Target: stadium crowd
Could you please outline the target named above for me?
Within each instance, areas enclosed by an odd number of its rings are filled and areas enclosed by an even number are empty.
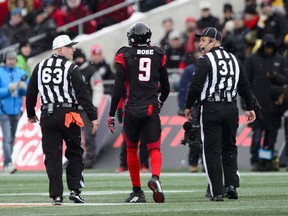
[[[168,68],[172,71],[169,77],[172,90],[178,91],[178,115],[183,115],[184,106],[188,82],[181,80],[194,72],[197,58],[201,55],[199,48],[199,42],[194,34],[210,26],[214,27],[223,33],[222,46],[228,51],[236,55],[243,63],[254,93],[262,108],[263,118],[250,125],[253,131],[251,147],[251,166],[253,171],[266,171],[279,170],[278,154],[275,146],[278,131],[281,126],[282,118],[284,123],[286,142],[286,154],[288,158],[288,115],[286,111],[288,103],[288,75],[287,60],[288,54],[287,50],[288,42],[288,0],[241,0],[245,2],[245,8],[236,11],[228,1],[223,6],[223,13],[221,17],[215,16],[209,2],[201,1],[200,6],[200,17],[189,16],[184,19],[185,25],[185,32],[180,32],[173,25],[173,18],[167,17],[162,20],[163,36],[158,45],[166,51]],[[1,12],[0,17],[0,50],[16,43],[20,44],[18,53],[27,62],[28,58],[50,49],[52,41],[60,32],[56,32],[57,28],[66,24],[126,1],[124,0],[99,1],[86,0],[13,0],[0,3]],[[130,17],[135,10],[145,12],[151,9],[172,2],[168,0],[159,1],[140,1],[137,9],[131,5],[84,23],[84,34],[90,34],[100,29],[120,22]],[[95,44],[91,49],[90,62],[101,75],[103,80],[109,80],[114,79],[113,67],[107,64],[103,55],[103,48]],[[74,27],[69,29],[64,33],[73,38],[79,34],[78,29]],[[29,38],[43,33],[47,34],[45,38],[31,43],[28,42]],[[189,163],[191,172],[198,172],[197,163]],[[104,89],[105,94],[111,93],[111,86],[107,85]],[[27,46],[32,49],[27,53],[22,48]],[[101,55],[97,63],[97,55]],[[196,161],[192,157],[188,161]],[[264,143],[260,142],[263,135]],[[26,70],[29,77],[30,71]],[[267,158],[265,152],[269,153]]]

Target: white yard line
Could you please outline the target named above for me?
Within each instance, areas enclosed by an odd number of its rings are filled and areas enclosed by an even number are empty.
[[[132,191],[126,190],[122,190],[124,191],[83,191],[83,195],[86,196],[86,195],[89,196],[91,195],[96,196],[110,195],[123,194],[127,194],[131,192]],[[0,192],[0,196],[49,196],[49,194],[47,193],[11,193],[1,194]],[[192,193],[202,191],[204,191],[199,189],[197,190],[165,190],[165,193]],[[69,193],[64,193],[63,197],[64,196],[69,196]],[[1,202],[0,204],[1,206]]]
[[[240,176],[288,176],[288,172],[240,172]],[[47,176],[47,174],[45,173],[25,173],[17,172],[19,173],[9,174],[0,174],[0,178],[5,177],[10,177],[8,178],[14,177],[18,178],[19,176],[24,177],[36,177]],[[129,176],[129,172],[121,173],[85,173],[84,171],[84,176],[91,177],[110,177],[125,176]],[[161,173],[161,177],[173,177],[192,176],[190,177],[197,176],[206,176],[206,174],[204,173],[178,173],[167,173],[163,172],[165,173]],[[141,173],[141,176],[151,176],[151,174],[149,173]],[[65,175],[65,174],[66,173],[62,174]]]

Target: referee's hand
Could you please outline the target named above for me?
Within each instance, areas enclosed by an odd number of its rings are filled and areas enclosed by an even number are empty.
[[[93,126],[92,130],[92,134],[95,134],[98,127],[98,120],[93,120],[92,122]]]
[[[184,113],[186,118],[191,119],[192,117],[191,118],[192,114],[192,107],[191,109],[185,108]]]
[[[250,123],[254,122],[256,118],[256,114],[255,114],[254,110],[250,110],[252,111],[246,111],[245,114],[247,122]]]
[[[38,118],[37,116],[33,116],[35,117],[28,118],[28,122],[31,123],[35,123],[40,120]]]

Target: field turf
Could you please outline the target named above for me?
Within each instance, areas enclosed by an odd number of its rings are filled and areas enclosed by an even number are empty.
[[[204,196],[207,185],[207,180],[206,175],[202,173],[192,174],[185,171],[174,172],[162,171],[161,180],[166,199],[165,203],[159,204],[153,202],[152,193],[147,186],[147,182],[150,178],[150,174],[142,174],[141,179],[147,202],[143,204],[127,204],[123,202],[131,191],[131,187],[128,173],[120,174],[116,174],[108,170],[85,170],[85,187],[82,193],[85,199],[85,204],[75,204],[70,202],[64,174],[63,177],[65,190],[64,195],[65,197],[63,206],[53,206],[48,195],[48,180],[45,172],[37,172],[19,171],[12,175],[0,175],[0,216],[16,216],[69,215],[81,215],[142,216],[174,216],[199,215],[204,216],[225,215],[230,216],[239,215],[243,216],[248,215],[255,216],[288,215],[288,172],[284,171],[276,172],[259,173],[245,172],[241,173],[241,186],[238,190],[239,200],[231,200],[225,199],[224,202],[211,202]]]

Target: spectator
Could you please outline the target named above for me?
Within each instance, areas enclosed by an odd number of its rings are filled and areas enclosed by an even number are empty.
[[[33,9],[33,0],[9,0],[8,7],[10,11],[14,9],[15,8],[19,8],[21,9],[21,13],[23,17],[24,17],[30,13]]]
[[[275,144],[279,127],[281,126],[281,118],[284,112],[282,109],[283,103],[280,96],[283,92],[284,85],[287,84],[288,78],[285,58],[276,52],[276,39],[271,35],[264,35],[261,46],[257,52],[246,59],[245,67],[249,81],[250,81],[252,90],[258,100],[263,112],[263,119],[257,118],[255,122],[251,125],[253,133],[252,135],[251,152],[251,161],[252,171],[270,171],[279,169],[273,163],[275,151]],[[272,157],[262,160],[260,159],[258,153],[260,149],[265,150]],[[261,139],[264,132],[264,142],[262,148],[260,145]]]
[[[0,49],[2,49],[6,47],[10,46],[10,43],[8,39],[5,34],[4,34],[2,29],[0,29]]]
[[[177,114],[181,116],[184,116],[184,111],[186,98],[188,87],[189,84],[192,79],[195,72],[197,59],[201,56],[201,52],[199,51],[197,51],[192,54],[191,54],[190,58],[192,59],[190,64],[184,69],[179,82],[178,89],[179,90],[177,98],[178,104],[178,109]]]
[[[171,70],[169,72],[169,81],[171,85],[171,90],[178,91],[178,85],[180,78],[180,68],[183,55],[184,57],[185,50],[183,45],[181,41],[181,36],[179,32],[174,30],[174,31],[170,33],[168,38],[169,42],[169,46],[168,47],[165,51],[166,51],[167,60],[166,65],[167,69],[174,69],[173,71]]]
[[[277,13],[272,11],[272,7],[271,2],[263,1],[261,4],[261,11],[263,15],[260,17],[264,16],[263,21],[263,26],[260,27],[258,33],[258,37],[261,38],[266,34],[273,34],[275,37],[278,51],[284,52],[284,38],[287,33],[288,35],[288,25],[284,15]],[[282,49],[280,50],[280,46]]]
[[[27,83],[28,85],[27,75],[25,71],[21,69],[16,67],[16,59],[17,55],[14,50],[9,50],[5,52],[4,61],[4,65],[0,67],[0,99],[1,97],[0,120],[3,137],[3,141],[2,145],[4,154],[4,160],[3,173],[9,173],[11,174],[17,171],[16,167],[12,161],[13,146],[14,144],[17,127],[21,112],[22,102],[22,97],[26,95]]]
[[[58,27],[59,27],[65,24],[65,19],[64,21],[65,13],[61,9],[61,5],[59,6],[56,0],[46,0],[44,1],[43,2],[43,6],[45,9],[47,13],[47,16],[51,16],[55,22],[57,26]]]
[[[227,22],[227,24],[232,21],[233,25],[233,29],[232,30],[227,32],[222,44],[225,49],[238,57],[241,62],[244,63],[245,57],[245,52],[246,46],[245,39],[247,32],[248,34],[248,30],[244,25],[243,18],[242,14],[236,14],[234,20]],[[226,32],[228,31],[227,30],[225,26]]]
[[[225,5],[224,3],[223,10],[223,17],[221,21],[221,25],[223,29],[227,21],[233,20],[234,16],[233,7],[230,3],[226,3]]]
[[[195,33],[197,29],[197,19],[191,16],[187,16],[185,20],[185,26],[186,26],[185,30],[182,34],[182,42],[184,46],[185,50],[185,53],[190,52],[194,52],[196,49],[194,42],[196,40]]]
[[[69,23],[88,16],[91,15],[91,12],[81,4],[81,0],[67,0],[67,7],[64,18],[65,24]],[[92,20],[85,22],[83,28],[83,33],[86,34],[90,34],[94,32],[95,32],[96,24],[95,20]],[[77,27],[73,27],[68,30],[67,34],[72,38],[76,37],[79,33],[78,31],[78,27],[76,26]]]
[[[2,26],[4,22],[7,18],[7,16],[9,13],[8,4],[8,0],[3,0],[5,1],[0,1],[0,12],[1,10],[0,17],[0,26]]]
[[[97,30],[99,30],[103,28],[120,22],[127,19],[132,15],[133,11],[132,7],[130,5],[109,13],[98,18],[97,19]],[[125,2],[125,0],[98,0],[97,3],[97,8],[96,12],[98,12],[107,9],[111,7]]]
[[[96,72],[94,67],[89,64],[86,60],[86,57],[83,50],[77,48],[73,55],[73,60],[76,65],[78,65],[80,71],[83,76],[88,90],[91,96],[93,105],[97,108],[101,101],[103,94],[104,90],[101,75],[97,72]],[[84,140],[85,145],[84,160],[84,169],[90,169],[94,167],[96,160],[96,150],[97,146],[96,141],[96,133],[92,133],[93,124],[89,119],[86,113],[83,109],[80,109],[80,114],[84,123],[83,129],[85,141]]]
[[[16,66],[21,69],[25,71],[26,71],[28,77],[32,76],[31,75],[31,71],[29,65],[28,66],[27,61],[31,54],[31,44],[27,41],[21,41],[19,45],[19,51],[17,57],[17,61]]]
[[[181,42],[181,36],[179,32],[175,30],[169,34],[168,40],[169,42],[169,47],[165,50],[166,52],[167,57],[167,61],[166,65],[168,69],[173,68],[179,68],[180,63],[183,56],[185,52],[183,44]]]
[[[86,5],[92,13],[96,13],[97,11],[97,9],[98,1],[92,0],[84,0],[84,5]]]
[[[160,47],[164,49],[164,50],[168,49],[169,45],[169,41],[168,39],[169,35],[173,30],[173,22],[172,18],[168,17],[167,17],[162,20],[162,26],[164,30],[164,36],[161,38],[160,43]]]
[[[139,11],[142,12],[146,12],[157,7],[170,3],[173,0],[148,0],[150,1],[144,0],[140,0],[139,5]]]
[[[103,81],[108,80],[114,80],[115,77],[112,71],[110,66],[106,61],[104,58],[103,53],[103,51],[100,45],[98,44],[96,44],[91,47],[91,59],[90,63],[101,76]],[[111,94],[113,89],[113,85],[109,84],[104,84],[104,94]]]
[[[248,30],[247,34],[245,36],[246,49],[245,52],[245,57],[247,57],[251,55],[252,51],[253,48],[256,43],[258,36],[257,34],[258,30],[257,24],[259,20],[259,16],[257,11],[256,10],[256,5],[250,4],[252,5],[248,5],[245,7],[243,21],[244,19],[244,25]]]
[[[45,33],[47,34],[42,39],[35,41],[32,45],[32,56],[33,56],[48,50],[51,50],[51,46],[52,40],[55,37],[56,33],[56,28],[57,28],[56,24],[53,19],[49,16],[47,14],[43,8],[41,8],[35,11],[35,24],[33,28],[33,35],[39,35]]]
[[[209,27],[214,27],[218,30],[221,31],[222,29],[221,24],[220,26],[219,18],[215,17],[211,14],[211,5],[209,2],[201,1],[200,4],[201,16],[197,23],[197,27],[201,32],[204,28]]]
[[[17,43],[22,40],[28,40],[31,36],[31,30],[27,23],[23,20],[23,18],[22,13],[20,8],[14,8],[11,12],[11,16],[9,22],[5,24],[2,28],[2,31],[9,40],[10,44],[12,45]]]

